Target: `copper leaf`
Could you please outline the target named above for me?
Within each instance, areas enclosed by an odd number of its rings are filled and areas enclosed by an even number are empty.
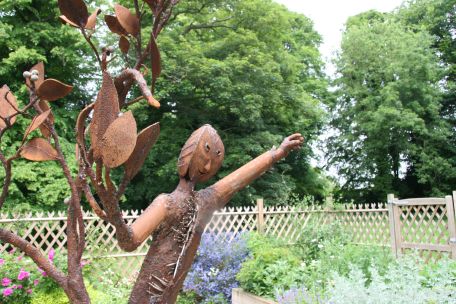
[[[151,55],[152,75],[152,82],[154,86],[154,84],[156,80],[159,76],[161,72],[161,61],[159,49],[153,34],[151,34]]]
[[[17,110],[17,102],[15,97],[11,92],[8,86],[7,85],[3,85],[3,86],[0,90],[0,117],[3,118],[3,119],[0,119],[0,129],[6,128],[6,123],[2,120],[6,118],[7,118],[16,113],[15,107]],[[12,125],[15,123],[17,116],[15,116],[10,119],[10,124]]]
[[[39,102],[39,106],[42,111],[44,112],[51,109],[48,102],[44,100],[40,100]],[[54,121],[54,116],[52,112],[51,112],[48,117],[51,123],[53,124],[55,120]]]
[[[112,32],[119,35],[128,35],[128,34],[124,28],[121,25],[118,20],[115,16],[107,15],[105,15],[105,21],[107,25],[111,32]]]
[[[123,5],[116,4],[115,7],[115,12],[118,20],[122,27],[130,34],[136,37],[139,33],[140,25],[138,17],[130,12],[130,10],[125,7],[121,6]]]
[[[39,87],[37,90],[37,95],[42,99],[49,101],[54,101],[56,100],[64,97],[70,93],[73,87],[69,85],[67,85],[57,80],[53,79],[46,79]]]
[[[135,120],[131,111],[128,111],[113,121],[104,134],[102,142],[102,156],[104,165],[110,168],[118,167],[119,166],[127,161],[135,148],[137,136],[136,135],[137,129]]]
[[[69,19],[72,22],[82,28],[84,28],[87,23],[88,17],[89,17],[87,7],[83,0],[58,0],[58,5],[61,13]]]
[[[158,101],[151,95],[152,96],[148,96],[147,99],[148,103],[152,106],[156,108],[160,108],[160,104],[159,101]]]
[[[34,82],[36,90],[37,89],[38,89],[40,85],[44,82],[45,70],[44,64],[43,62],[39,62],[30,69],[30,71],[36,70],[37,72],[38,70],[38,80],[37,80]],[[31,85],[30,78],[26,78],[26,84],[30,87]]]
[[[32,132],[42,125],[42,124],[48,117],[51,112],[50,108],[49,110],[45,111],[38,115],[33,118],[31,123],[28,127],[25,132],[24,137],[25,138]]]
[[[97,17],[101,12],[101,9],[97,8],[88,18],[87,24],[86,24],[85,28],[93,30],[94,29],[96,25]]]
[[[60,15],[62,16],[59,16],[60,21],[64,24],[67,24],[73,27],[79,28],[79,26],[68,19],[65,15]]]
[[[138,134],[135,148],[128,160],[124,163],[126,177],[130,180],[139,172],[147,157],[149,152],[157,140],[159,135],[160,129],[159,123],[156,123],[144,129]]]
[[[97,160],[101,157],[101,142],[104,134],[109,126],[117,117],[120,110],[119,107],[117,92],[112,79],[108,73],[104,72],[103,75],[103,82],[95,103],[93,116],[89,131],[90,133],[92,147],[94,151],[94,159]]]
[[[130,44],[128,40],[125,36],[121,36],[119,40],[119,47],[122,52],[122,53],[127,54],[129,50],[130,46]]]
[[[58,160],[58,154],[56,150],[52,146],[49,142],[42,138],[34,138],[26,143],[22,148],[20,154],[23,158],[33,161],[39,161]]]

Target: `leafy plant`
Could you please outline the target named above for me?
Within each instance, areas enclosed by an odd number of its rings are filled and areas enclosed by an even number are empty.
[[[414,256],[406,256],[391,265],[383,276],[375,267],[370,267],[371,279],[369,280],[361,269],[357,266],[353,266],[347,277],[334,272],[334,277],[331,283],[331,288],[328,288],[328,297],[330,302],[335,304],[356,303],[376,303],[380,304],[399,303],[456,303],[456,262],[444,259],[432,265],[426,265],[424,261]]]
[[[302,271],[302,267],[300,259],[290,247],[284,243],[276,239],[259,235],[260,234],[252,234],[248,242],[249,247],[251,251],[251,257],[243,263],[242,267],[237,276],[242,288],[255,294],[262,296],[274,297],[274,288],[288,288],[300,280],[300,274]]]
[[[13,249],[3,256],[0,260],[1,296],[0,294],[1,303],[29,303],[34,292],[40,289],[48,289],[49,286],[57,286],[47,275],[44,271],[38,268],[32,260]],[[55,252],[52,248],[48,255],[48,259],[53,263],[57,262]]]

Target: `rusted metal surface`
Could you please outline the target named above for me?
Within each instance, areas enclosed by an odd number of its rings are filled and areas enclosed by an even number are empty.
[[[33,161],[41,161],[58,160],[58,154],[54,147],[53,148],[49,142],[42,138],[34,138],[26,143],[22,148],[20,152],[21,157]]]
[[[16,108],[17,110],[17,103],[16,98],[11,92],[7,85],[3,85],[0,89],[0,129],[3,129],[7,127],[7,121],[12,126],[16,120],[16,116],[12,116],[17,113]]]
[[[103,136],[101,147],[102,153],[103,164],[110,168],[118,167],[127,161],[135,148],[137,136],[137,128],[135,119],[131,111],[119,114],[121,115],[110,124]]]
[[[138,36],[140,27],[139,20],[139,18],[135,15],[131,13],[129,9],[119,4],[115,4],[115,11],[117,19],[122,28],[128,33],[134,36]]]
[[[90,132],[91,142],[94,152],[94,159],[96,160],[101,158],[102,140],[104,134],[112,122],[117,118],[120,111],[118,101],[117,92],[112,79],[108,73],[104,71],[103,76],[103,82],[95,103],[92,121],[90,127]]]
[[[127,36],[128,34],[124,28],[123,28],[119,22],[119,21],[116,16],[106,15],[105,16],[105,21],[108,27],[111,32],[122,36]]]
[[[141,131],[137,136],[136,145],[128,160],[124,163],[125,172],[125,176],[130,180],[139,172],[151,149],[158,139],[160,131],[159,123],[155,123]]]
[[[73,23],[80,27],[85,27],[87,23],[89,17],[87,7],[83,0],[58,0],[58,5],[61,12],[65,17]]]
[[[69,85],[63,83],[57,80],[53,79],[47,79],[43,81],[43,83],[38,87],[37,91],[37,95],[43,100],[50,101],[54,101],[62,98],[69,94],[72,90],[73,87]]]
[[[162,218],[164,213],[145,211],[132,226],[132,232],[137,241],[141,242],[151,234],[155,240],[147,255],[131,295],[129,303],[174,303],[194,259],[202,234],[214,211],[227,203],[232,195],[246,186],[260,176],[276,162],[286,156],[290,150],[299,148],[303,141],[301,134],[295,134],[285,139],[279,149],[273,149],[263,154],[208,188],[198,191],[193,190],[197,183],[206,181],[215,175],[222,163],[224,155],[224,148],[223,143],[216,131],[209,125],[205,125],[193,133],[189,138],[182,149],[178,162],[179,186],[171,193],[160,196],[160,205],[167,204],[167,212],[160,225],[157,225],[157,213]],[[157,205],[155,200],[150,206]]]

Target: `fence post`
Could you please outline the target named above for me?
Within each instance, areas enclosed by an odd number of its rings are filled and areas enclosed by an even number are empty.
[[[448,226],[449,232],[449,236],[450,238],[449,243],[451,250],[450,255],[452,259],[456,259],[456,223],[455,217],[456,219],[455,209],[456,191],[453,191],[453,196],[446,196],[445,198],[447,213]]]
[[[394,257],[398,257],[398,246],[397,242],[396,233],[401,233],[400,232],[396,232],[396,218],[395,213],[396,209],[394,205],[394,194],[388,194],[387,196],[388,210],[389,223],[390,227],[390,233],[391,243],[392,253],[396,256]]]
[[[263,234],[264,232],[264,202],[262,198],[258,198],[260,199],[257,199],[257,229],[258,233]]]

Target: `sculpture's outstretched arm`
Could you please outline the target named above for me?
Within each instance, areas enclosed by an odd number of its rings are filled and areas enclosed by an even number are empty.
[[[133,237],[134,243],[139,245],[149,237],[166,217],[168,213],[167,204],[168,196],[162,194],[157,197],[139,217],[131,226]]]
[[[221,208],[230,200],[232,196],[266,172],[274,163],[287,156],[290,151],[297,149],[301,146],[304,140],[301,134],[297,133],[284,139],[280,147],[276,149],[274,148],[259,156],[219,181],[212,186],[212,189],[215,190],[220,199],[216,208]]]

